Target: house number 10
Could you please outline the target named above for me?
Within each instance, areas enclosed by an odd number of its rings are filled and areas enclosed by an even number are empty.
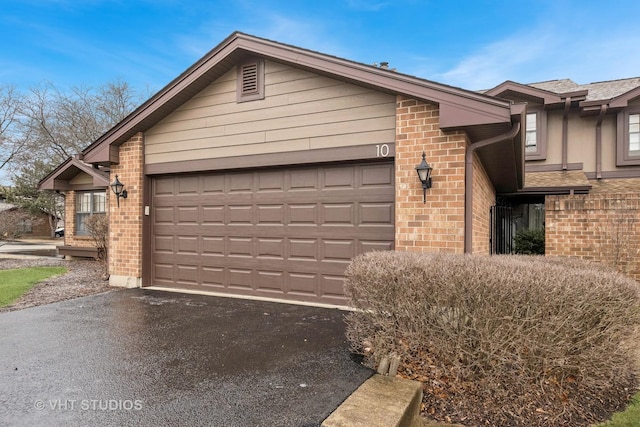
[[[388,144],[381,144],[376,145],[376,157],[381,157],[385,158],[389,156],[390,149]]]

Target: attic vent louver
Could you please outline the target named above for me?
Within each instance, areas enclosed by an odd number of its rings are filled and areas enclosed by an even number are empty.
[[[260,60],[256,60],[238,66],[238,102],[255,100],[264,98],[264,63]]]
[[[258,68],[257,64],[251,64],[242,67],[242,96],[254,94],[258,92]]]

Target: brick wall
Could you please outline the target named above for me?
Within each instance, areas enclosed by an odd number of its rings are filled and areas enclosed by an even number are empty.
[[[564,196],[547,196],[545,203],[545,253],[549,256],[572,256],[602,262],[612,266],[640,281],[640,193],[621,193],[619,194],[599,194]]]
[[[465,152],[467,144],[467,138],[465,132],[442,132],[439,127],[439,106],[399,96],[397,100],[395,153],[396,179],[396,226],[395,249],[401,251],[428,251],[458,253],[464,252],[464,184]],[[426,204],[423,203],[422,187],[414,167],[420,163],[423,150],[427,161],[433,168],[433,187],[427,190]]]
[[[473,225],[472,254],[489,255],[490,251],[489,245],[490,239],[490,207],[495,204],[496,198],[495,190],[487,175],[485,170],[476,154],[474,154],[473,163]]]
[[[119,148],[119,164],[112,166],[110,176],[111,182],[118,176],[128,193],[127,199],[120,199],[120,207],[118,207],[115,196],[112,191],[109,191],[109,215],[110,236],[109,259],[110,285],[132,287],[141,285],[142,269],[142,231],[143,209],[142,203],[143,191],[143,135],[139,133],[133,137]]]

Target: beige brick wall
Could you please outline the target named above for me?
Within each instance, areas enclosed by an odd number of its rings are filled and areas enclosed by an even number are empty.
[[[109,191],[110,244],[109,251],[109,271],[112,277],[128,278],[139,283],[142,276],[142,251],[143,189],[143,135],[139,133],[119,147],[119,164],[112,166],[110,174],[110,183],[114,180],[116,174],[124,185],[128,193],[127,199],[120,199],[120,207],[118,207],[115,196],[112,191]]]
[[[464,186],[465,152],[467,144],[467,138],[465,132],[442,132],[439,127],[439,105],[430,104],[399,96],[397,100],[395,153],[396,179],[396,220],[395,249],[401,251],[424,251],[458,253],[464,252]],[[427,190],[426,204],[423,203],[422,187],[414,167],[420,163],[423,150],[425,152],[427,161],[433,168],[433,187]]]
[[[496,198],[496,192],[485,171],[478,157],[474,153],[473,164],[473,225],[472,254],[489,255],[490,251],[489,245],[490,237],[490,207],[495,204]]]
[[[545,252],[547,256],[569,256],[602,262],[612,266],[640,281],[640,193],[620,193],[618,194],[601,194],[562,196],[547,196],[545,204]]]

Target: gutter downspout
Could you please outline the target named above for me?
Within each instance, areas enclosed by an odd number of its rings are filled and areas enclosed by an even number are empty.
[[[465,158],[465,209],[464,232],[464,253],[468,254],[472,253],[473,212],[473,156],[476,150],[478,149],[514,138],[520,130],[522,124],[515,122],[509,131],[503,134],[471,144],[466,151]]]
[[[601,106],[596,125],[596,179],[602,179],[602,130],[601,125],[604,117],[608,109],[608,105],[606,104],[601,105]]]
[[[565,103],[563,115],[562,140],[562,170],[565,171],[568,169],[568,114],[570,109],[571,103],[571,98],[570,96],[565,99]]]

